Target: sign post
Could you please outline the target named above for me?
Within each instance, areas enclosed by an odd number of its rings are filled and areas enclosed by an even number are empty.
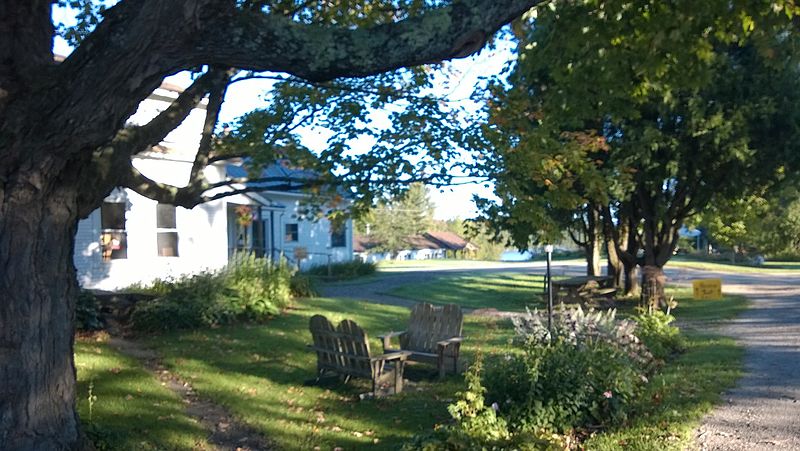
[[[552,341],[552,335],[553,299],[553,290],[551,274],[551,265],[552,259],[553,245],[546,245],[545,250],[547,258],[546,275],[547,282],[548,304],[548,331]]]

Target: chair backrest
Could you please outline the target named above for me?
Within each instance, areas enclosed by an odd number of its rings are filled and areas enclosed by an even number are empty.
[[[436,352],[437,342],[447,339],[461,336],[463,323],[463,314],[459,305],[449,304],[439,307],[435,307],[428,303],[418,303],[412,308],[406,335],[401,336],[401,349],[429,353]]]
[[[326,369],[353,376],[372,377],[372,367],[370,363],[370,353],[367,335],[361,327],[351,320],[344,320],[335,328],[323,315],[314,315],[310,320],[309,326],[318,360],[318,370]]]

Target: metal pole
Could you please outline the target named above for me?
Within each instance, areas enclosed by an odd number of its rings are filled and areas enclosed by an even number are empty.
[[[548,330],[552,340],[552,329],[553,307],[553,294],[551,274],[552,250],[552,245],[546,246],[547,262],[546,272],[547,274],[547,281],[548,303]]]

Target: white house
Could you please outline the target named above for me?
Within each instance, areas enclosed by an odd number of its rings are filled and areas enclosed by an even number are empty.
[[[223,267],[234,252],[244,249],[272,259],[285,258],[304,269],[318,265],[351,260],[353,256],[352,223],[348,221],[337,231],[324,219],[317,221],[303,220],[300,213],[306,194],[279,190],[265,183],[263,191],[229,196],[189,209],[159,203],[127,189],[118,188],[108,196],[102,206],[80,222],[76,236],[74,259],[79,281],[83,287],[109,290],[151,281],[156,278],[172,277]],[[188,184],[192,163],[199,144],[205,112],[204,104],[192,110],[189,117],[158,146],[135,157],[132,164],[145,175],[158,182],[179,186]],[[138,110],[128,121],[133,124],[146,123],[169,105],[180,90],[167,84],[163,86],[140,105]],[[244,172],[239,166],[240,162],[218,162],[206,168],[204,176],[212,183],[240,177]],[[291,169],[276,164],[266,171],[290,176]]]

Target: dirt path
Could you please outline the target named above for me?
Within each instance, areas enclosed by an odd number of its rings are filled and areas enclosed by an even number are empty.
[[[181,379],[165,367],[156,353],[131,340],[118,337],[109,338],[109,345],[129,356],[136,358],[149,371],[169,389],[176,393],[182,399],[187,414],[199,422],[209,433],[207,439],[213,450],[226,451],[243,451],[270,450],[275,449],[264,436],[245,425],[240,423],[228,413],[224,407],[205,400],[197,395],[190,383]]]

